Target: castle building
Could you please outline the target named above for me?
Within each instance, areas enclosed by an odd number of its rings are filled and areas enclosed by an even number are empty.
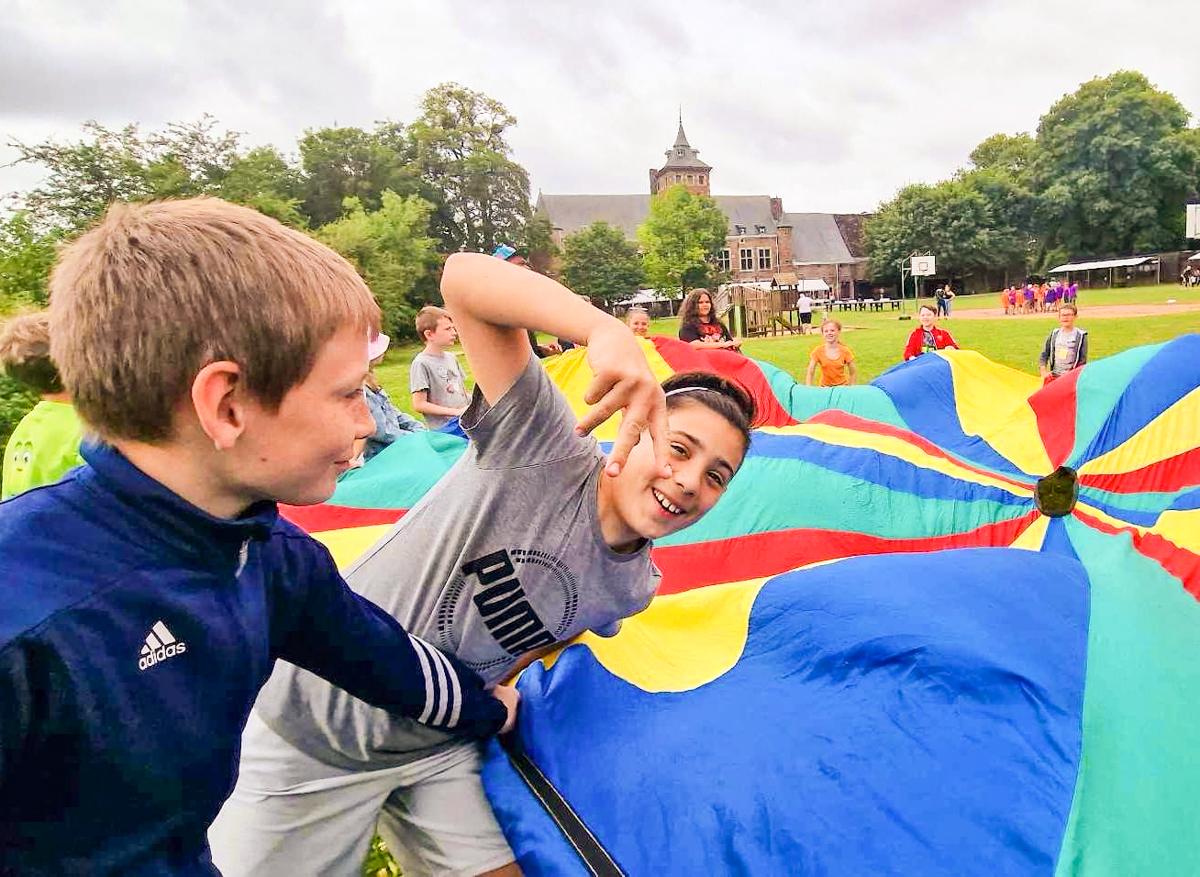
[[[837,297],[850,298],[867,291],[867,262],[861,230],[866,214],[790,213],[784,210],[781,198],[767,195],[711,195],[730,223],[725,244],[718,257],[718,267],[736,283],[772,283],[783,288],[803,285],[810,289],[821,289],[821,280]],[[690,145],[680,119],[677,135],[662,167],[649,169],[649,194],[611,195],[539,194],[534,212],[550,221],[554,242],[560,246],[567,236],[599,220],[621,229],[629,241],[636,241],[637,228],[647,219],[651,198],[671,186],[682,185],[694,194],[710,196],[713,168],[699,158],[699,150]]]

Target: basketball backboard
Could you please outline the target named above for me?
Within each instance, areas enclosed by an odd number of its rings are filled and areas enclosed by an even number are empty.
[[[935,257],[930,254],[925,256],[913,256],[911,259],[911,274],[914,276],[933,276],[936,272]]]

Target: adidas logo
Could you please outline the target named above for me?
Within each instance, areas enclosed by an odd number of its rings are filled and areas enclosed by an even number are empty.
[[[145,638],[145,643],[141,650],[141,656],[138,663],[139,670],[144,670],[178,654],[183,654],[186,650],[186,644],[177,640],[161,620],[155,623]]]

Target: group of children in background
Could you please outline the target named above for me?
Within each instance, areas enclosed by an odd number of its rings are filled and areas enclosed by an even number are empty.
[[[1009,286],[1000,292],[1000,303],[1006,315],[1055,312],[1061,304],[1077,304],[1078,284],[1073,282],[1069,284],[1056,280],[1049,284],[1028,282],[1023,286]]]

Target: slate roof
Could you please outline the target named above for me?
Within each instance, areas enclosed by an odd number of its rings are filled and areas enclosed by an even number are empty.
[[[650,195],[555,195],[539,194],[536,206],[536,212],[547,217],[553,227],[568,235],[597,221],[602,220],[621,229],[627,240],[636,240],[636,231],[649,212]]]
[[[539,194],[535,212],[547,217],[553,226],[567,235],[601,219],[621,229],[628,240],[636,240],[636,231],[649,213],[650,195],[565,195]],[[745,226],[745,235],[763,234],[772,235],[777,233],[776,223],[772,215],[769,195],[755,196],[715,196],[714,200],[729,219],[728,235],[736,235],[735,226]],[[758,226],[765,227],[765,232],[755,232]]]
[[[849,263],[855,259],[846,245],[833,214],[821,213],[784,213],[780,224],[790,224],[792,228],[792,250],[794,263],[812,263],[816,264]]]

